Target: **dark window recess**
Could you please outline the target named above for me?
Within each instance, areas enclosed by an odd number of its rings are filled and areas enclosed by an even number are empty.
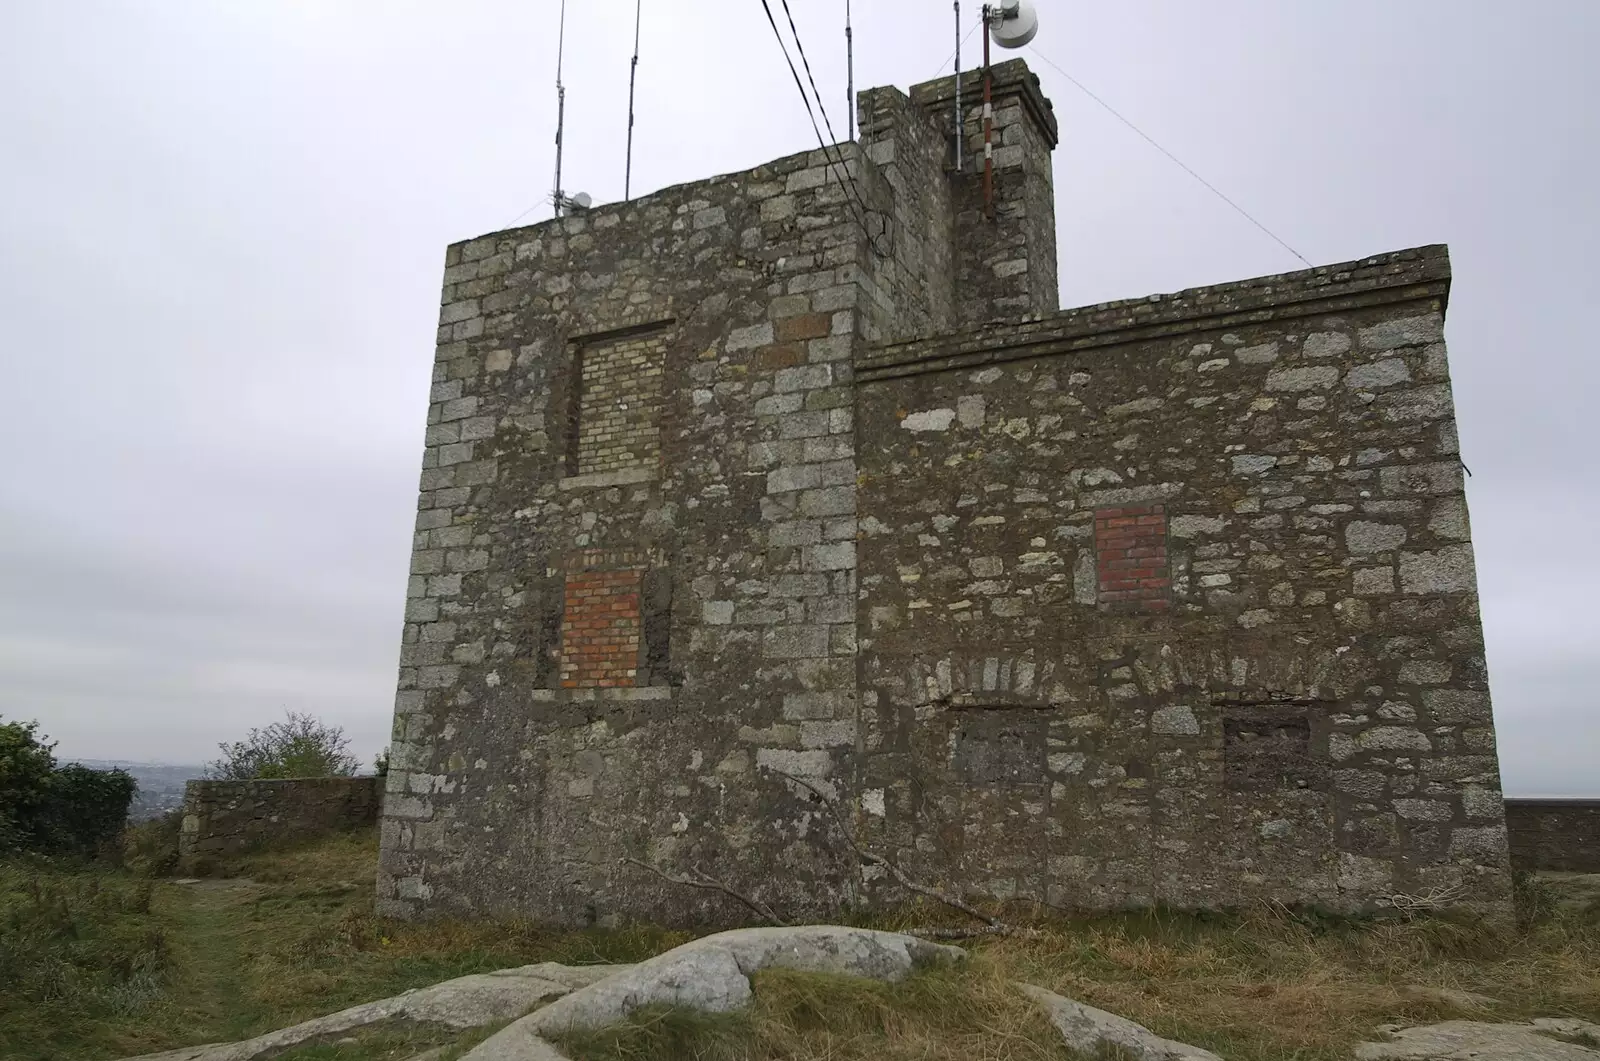
[[[1045,731],[1040,719],[1011,720],[986,718],[964,722],[958,729],[955,752],[956,766],[969,782],[981,784],[1039,784],[1045,781]]]
[[[1229,788],[1241,790],[1305,789],[1325,789],[1329,781],[1329,764],[1311,755],[1311,725],[1308,711],[1302,707],[1270,707],[1266,708],[1234,708],[1224,712],[1224,779]]]
[[[563,610],[564,579],[557,577],[541,579],[537,598],[538,647],[535,656],[535,684],[537,688],[547,689],[560,687],[559,674],[560,652]]]
[[[677,685],[681,683],[671,674],[669,653],[672,598],[672,581],[670,568],[656,568],[647,572],[642,583],[642,634],[638,678],[639,685]]]

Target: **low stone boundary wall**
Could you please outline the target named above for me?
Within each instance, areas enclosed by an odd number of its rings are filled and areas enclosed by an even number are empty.
[[[1600,873],[1600,799],[1513,799],[1505,800],[1506,818],[1512,866],[1522,871],[1554,871]]]
[[[180,872],[195,872],[208,858],[242,852],[259,846],[376,824],[381,811],[383,778],[366,776],[237,781],[195,780],[187,782],[179,844]]]

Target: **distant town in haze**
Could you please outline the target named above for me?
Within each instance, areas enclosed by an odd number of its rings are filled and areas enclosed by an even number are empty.
[[[186,781],[204,776],[206,768],[202,765],[180,765],[112,760],[80,759],[75,761],[86,767],[99,770],[121,769],[133,777],[138,786],[129,809],[129,821],[136,822],[150,820],[182,808]]]

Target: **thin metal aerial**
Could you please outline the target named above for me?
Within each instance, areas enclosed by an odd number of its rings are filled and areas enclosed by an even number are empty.
[[[876,253],[885,257],[892,257],[892,249],[886,250],[880,246],[877,236],[873,234],[867,220],[868,213],[853,176],[838,153],[836,136],[832,148],[818,125],[812,102],[814,98],[832,137],[831,124],[813,78],[811,95],[808,94],[788,50],[768,0],[760,0],[772,30],[801,97],[820,147],[829,164],[828,168],[835,176],[846,196],[845,201]],[[782,1],[803,62],[806,58],[788,7],[787,0]]]
[[[984,213],[987,220],[994,221],[992,135],[992,82],[990,56],[990,36],[989,27],[994,19],[991,5],[985,4],[981,10],[985,29],[983,36],[983,99],[982,118],[984,141],[984,176],[983,181]]]
[[[850,0],[846,0],[845,36],[847,48],[847,104],[849,139],[853,141],[856,137],[855,127],[856,115],[856,104],[853,86],[853,36],[850,13]]]
[[[640,22],[642,6],[642,0],[636,0],[636,21],[634,49],[630,69],[627,139],[625,174],[625,185],[624,200],[631,199],[631,155],[633,139],[635,86],[639,56]]]
[[[954,99],[955,153],[955,167],[958,172],[964,169],[963,155],[964,151],[963,137],[964,117],[961,90],[961,67],[960,54],[962,42],[960,7],[960,0],[954,0],[956,47],[953,57],[954,61],[955,90]]]
[[[558,121],[555,140],[556,151],[553,196],[555,217],[562,216],[564,201],[561,178],[564,123],[564,87],[562,79],[562,67],[564,47],[564,32],[565,0],[561,0],[558,36],[558,58],[556,84],[558,95]]]

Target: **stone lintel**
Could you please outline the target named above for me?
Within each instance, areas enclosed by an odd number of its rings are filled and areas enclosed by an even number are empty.
[[[568,476],[558,480],[558,486],[562,491],[597,489],[655,481],[660,478],[659,469],[652,467],[637,467],[611,471]]]

